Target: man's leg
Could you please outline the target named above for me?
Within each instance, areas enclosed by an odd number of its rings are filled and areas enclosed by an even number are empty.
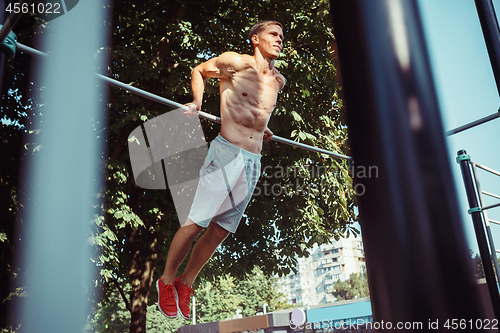
[[[187,286],[191,287],[199,272],[212,256],[216,249],[225,239],[229,235],[229,231],[223,228],[218,223],[211,222],[207,230],[197,242],[194,247],[188,264],[182,276],[181,282]]]
[[[201,269],[211,257],[220,243],[228,236],[229,232],[224,229],[215,223],[211,223],[207,230],[197,242],[194,247],[190,258],[186,268],[183,274],[174,280],[173,285],[175,289],[177,301],[177,306],[183,318],[187,320],[191,319],[190,312],[190,299],[193,292],[192,285],[196,277]],[[167,263],[172,267],[166,266],[164,277],[167,273],[169,278],[175,274],[176,267],[180,264],[175,261],[167,259]],[[176,258],[183,258],[189,249],[189,245],[185,252],[180,251]],[[169,258],[174,257],[174,255],[171,256],[169,250]],[[191,242],[184,242],[190,245]],[[181,229],[190,227],[186,226]]]
[[[188,253],[192,243],[197,236],[203,231],[203,228],[195,224],[188,220],[185,225],[178,230],[175,235],[170,246],[164,271],[161,280],[165,285],[173,284],[177,269]]]

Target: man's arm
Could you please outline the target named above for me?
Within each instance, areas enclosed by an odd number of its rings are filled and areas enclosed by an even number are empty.
[[[272,140],[273,134],[273,132],[267,127],[264,132],[263,137],[263,141],[266,142]]]
[[[193,96],[193,102],[188,106],[192,105],[196,110],[201,110],[201,106],[203,101],[203,96],[206,80],[209,78],[224,78],[229,79],[244,63],[242,56],[234,52],[226,52],[217,57],[213,58],[195,67],[191,73],[191,84]]]
[[[282,75],[275,69],[274,68],[275,71],[276,79],[279,85],[279,90],[281,91],[286,83],[286,80],[283,75]],[[274,135],[272,131],[267,127],[266,128],[264,132],[263,139],[264,143],[265,142],[272,140],[273,135]]]
[[[276,79],[279,85],[279,90],[281,91],[284,87],[286,83],[286,80],[284,76],[280,73],[279,73],[277,69],[275,69],[276,73]]]

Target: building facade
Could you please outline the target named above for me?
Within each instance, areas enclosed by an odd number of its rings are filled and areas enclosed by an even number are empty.
[[[341,239],[332,243],[314,247],[309,251],[310,255],[306,258],[299,258],[298,263],[296,267],[297,273],[292,273],[280,279],[280,291],[287,296],[289,303],[294,304],[301,305],[305,307],[318,305],[335,301],[333,294],[334,285],[337,280],[343,281],[348,279],[351,273],[360,273],[366,271],[364,252],[361,237],[356,237],[351,235],[349,238]]]

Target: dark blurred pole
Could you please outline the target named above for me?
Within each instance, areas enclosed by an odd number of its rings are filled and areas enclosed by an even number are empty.
[[[421,322],[424,330],[438,319],[440,331],[447,319],[474,320],[484,318],[484,312],[473,272],[453,179],[434,85],[417,5],[414,0],[331,0],[331,7],[344,84],[350,144],[354,162],[354,172],[377,168],[378,174],[358,172],[364,177],[355,179],[358,196],[360,220],[365,248],[374,322],[404,323]],[[475,331],[472,324],[467,331]]]
[[[0,95],[1,97],[1,92],[3,92],[3,81],[5,66],[6,59],[6,55],[4,52],[0,52]],[[0,21],[2,25],[8,17],[6,10],[6,6],[9,1],[10,0],[0,0]]]
[[[470,213],[472,218],[484,271],[484,273],[488,286],[489,293],[494,311],[497,318],[500,318],[500,295],[491,259],[491,255],[486,237],[482,216],[479,204],[471,172],[470,159],[465,150],[460,150],[457,154],[458,156],[457,161],[460,165],[465,187],[470,209]]]
[[[496,82],[498,91],[500,96],[500,30],[494,8],[491,0],[475,0],[476,7],[480,21],[487,48]]]
[[[3,95],[3,82],[5,66],[6,58],[6,54],[0,51],[0,105],[2,105],[4,96]],[[2,25],[7,18],[7,14],[5,10],[8,0],[0,0],[0,22]],[[10,285],[10,281],[6,281],[0,278],[2,280],[1,287],[0,295],[2,299],[9,295]],[[3,314],[0,318],[0,327],[7,327],[7,316]],[[0,304],[0,312],[7,312],[7,304]]]

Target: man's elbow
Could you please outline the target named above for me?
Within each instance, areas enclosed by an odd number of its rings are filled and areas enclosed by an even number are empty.
[[[201,75],[200,68],[199,70],[199,65],[197,66],[196,67],[192,69],[191,73],[191,77],[198,75]]]
[[[203,73],[200,67],[200,65],[197,65],[191,72],[191,78],[194,79],[200,79],[204,82],[206,82],[207,78]]]

